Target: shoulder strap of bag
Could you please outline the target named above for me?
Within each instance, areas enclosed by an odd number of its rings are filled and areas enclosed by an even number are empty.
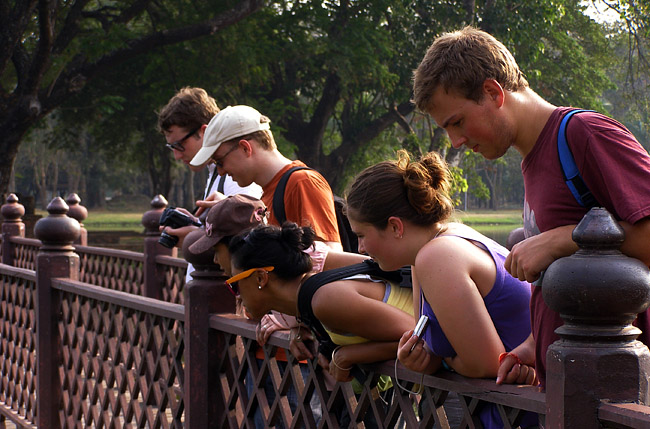
[[[362,274],[366,274],[400,284],[400,286],[405,286],[410,287],[410,267],[405,267],[399,270],[393,271],[383,271],[374,260],[369,259],[362,262],[348,266],[329,270],[318,273],[311,276],[304,282],[299,291],[298,296],[298,309],[300,316],[300,321],[314,330],[318,337],[322,337],[323,340],[331,342],[329,336],[320,322],[313,313],[312,303],[312,299],[317,290],[324,285],[355,275]]]
[[[578,169],[571,151],[568,145],[566,134],[566,129],[568,122],[574,114],[591,110],[577,109],[568,112],[563,118],[560,125],[557,138],[558,152],[565,182],[569,188],[576,200],[580,205],[589,209],[599,205],[597,201],[583,180]]]
[[[374,260],[369,259],[362,262],[350,266],[333,269],[312,275],[304,282],[299,291],[298,296],[298,300],[299,322],[309,327],[315,335],[318,341],[320,353],[329,359],[336,346],[322,324],[314,314],[312,306],[312,300],[314,295],[318,289],[326,284],[358,274],[368,274],[374,277],[378,277],[392,281],[402,279],[404,275],[401,270],[395,271],[382,271]],[[350,372],[358,380],[363,383],[366,379],[366,375],[356,364]]]
[[[218,175],[216,168],[215,169],[211,175],[209,183],[205,190],[203,200],[205,200],[210,194],[214,185],[214,183]],[[225,175],[221,177],[225,179]],[[221,191],[220,191],[220,192],[224,193]]]
[[[220,176],[219,182],[216,190],[222,194],[224,194],[226,175],[227,174],[224,174]]]
[[[274,191],[272,204],[273,214],[277,220],[280,226],[287,220],[286,215],[284,201],[284,196],[287,183],[289,178],[292,173],[299,170],[310,169],[309,167],[303,166],[297,166],[291,168],[284,173],[280,179]]]

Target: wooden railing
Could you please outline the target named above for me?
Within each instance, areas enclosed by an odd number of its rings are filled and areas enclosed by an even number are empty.
[[[256,359],[255,323],[234,314],[235,301],[223,283],[224,275],[204,257],[190,260],[197,268],[193,281],[183,285],[185,263],[172,255],[123,253],[74,244],[79,226],[65,214],[65,204],[57,200],[49,206],[50,216],[39,221],[38,250],[31,258],[16,257],[13,245],[34,249],[34,243],[9,232],[21,230],[3,205],[3,237],[0,270],[0,424],[5,418],[24,428],[103,427],[141,427],[234,428],[253,427],[256,418],[268,427],[279,423],[287,427],[360,427],[372,421],[379,428],[407,427],[480,427],[478,416],[483,404],[494,404],[506,427],[517,427],[526,413],[533,413],[544,427],[648,427],[650,421],[649,397],[650,351],[634,339],[637,333],[629,324],[632,314],[645,309],[650,301],[650,273],[645,265],[615,252],[616,231],[600,211],[586,219],[589,227],[578,228],[573,236],[582,248],[574,257],[561,259],[550,267],[544,279],[544,292],[550,306],[568,303],[563,282],[571,286],[568,291],[590,299],[587,307],[558,308],[566,321],[561,340],[550,347],[554,362],[549,364],[547,394],[529,386],[497,386],[493,380],[470,379],[446,371],[423,377],[392,361],[362,366],[367,378],[356,394],[349,383],[329,383],[315,360],[299,364],[288,351],[289,340],[286,334],[274,333],[263,349],[264,360]],[[374,384],[381,375],[390,378],[393,386],[379,400]],[[286,350],[287,363],[275,359],[278,349]],[[34,269],[21,268],[29,259]],[[153,234],[145,239],[155,244],[157,237]],[[421,389],[416,395],[397,386],[412,390]]]

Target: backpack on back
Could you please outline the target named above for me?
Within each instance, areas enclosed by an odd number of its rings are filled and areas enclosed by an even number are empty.
[[[383,271],[373,259],[368,259],[362,262],[352,265],[320,272],[308,277],[299,289],[297,306],[299,314],[298,321],[308,327],[315,335],[319,345],[319,352],[329,359],[336,346],[322,324],[314,314],[312,306],[312,299],[317,290],[324,285],[359,274],[365,274],[395,283],[402,287],[411,287],[411,273],[410,266],[394,271]],[[351,372],[358,380],[364,380],[365,376],[356,365]]]
[[[561,122],[559,127],[557,139],[558,153],[565,181],[577,202],[582,206],[589,209],[600,205],[587,186],[581,176],[567,142],[566,131],[567,124],[573,115],[580,112],[590,111],[592,110],[576,109],[566,113]]]
[[[345,202],[343,198],[333,195],[335,211],[340,240],[344,251],[349,252],[358,253],[358,239],[352,230],[348,219],[344,212]],[[297,166],[291,168],[283,174],[274,192],[272,205],[273,213],[281,226],[287,220],[284,203],[284,195],[288,180],[292,173],[299,170],[310,169],[310,167],[302,166]]]

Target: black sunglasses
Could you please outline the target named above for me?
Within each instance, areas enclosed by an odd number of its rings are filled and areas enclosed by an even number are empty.
[[[182,145],[183,142],[198,131],[201,127],[201,125],[190,132],[182,138],[179,140],[171,143],[167,143],[165,146],[171,150],[176,150],[180,152],[184,152],[185,149]]]

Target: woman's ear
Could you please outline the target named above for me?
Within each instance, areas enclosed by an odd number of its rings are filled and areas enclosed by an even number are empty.
[[[259,289],[266,287],[269,281],[269,273],[266,271],[261,269],[257,269],[255,274],[257,282]]]
[[[404,233],[404,225],[401,218],[394,216],[390,216],[388,220],[387,226],[388,232],[397,238],[402,238]]]

